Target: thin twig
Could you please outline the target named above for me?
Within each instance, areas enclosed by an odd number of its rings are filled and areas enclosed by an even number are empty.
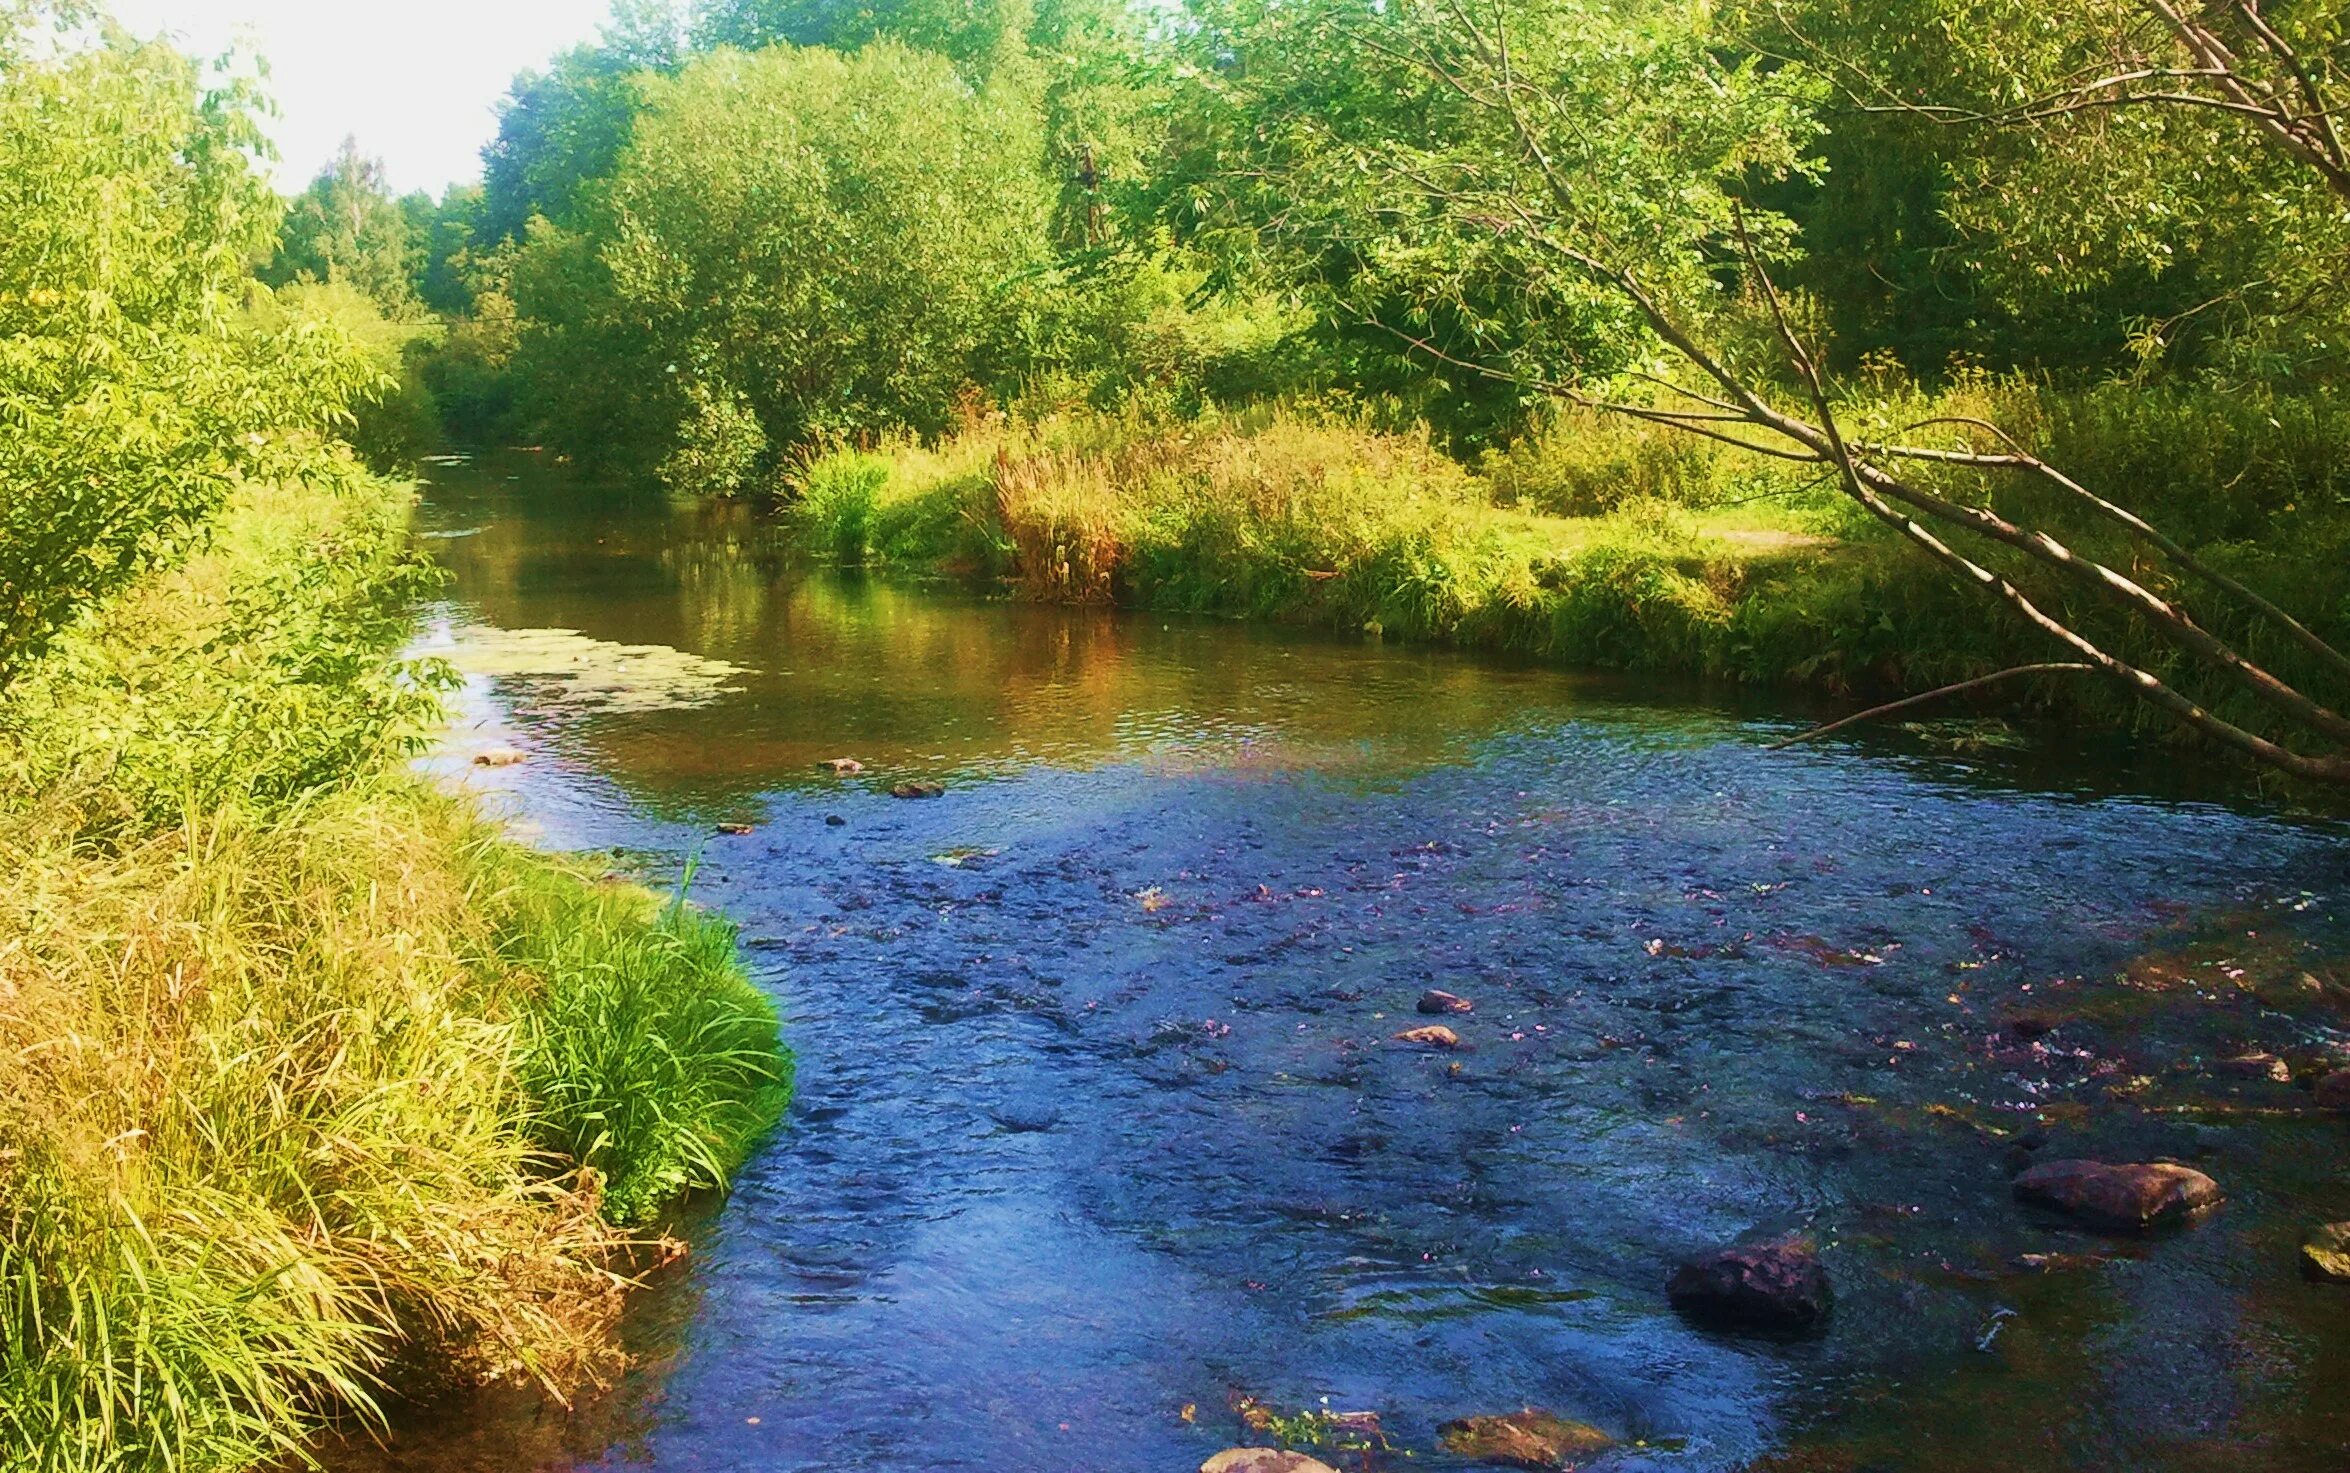
[[[2023,676],[2060,673],[2098,673],[2098,667],[2080,661],[2032,664],[2007,669],[1870,708],[1768,745],[1765,751],[1778,751],[1823,737],[1857,724],[1904,710],[1948,696],[1960,694]]]

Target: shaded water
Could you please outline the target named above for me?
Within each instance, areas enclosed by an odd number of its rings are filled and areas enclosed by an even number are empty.
[[[643,1363],[614,1393],[567,1415],[516,1397],[441,1410],[341,1469],[1186,1470],[1240,1437],[1231,1399],[1381,1412],[1398,1467],[1449,1468],[1434,1429],[1453,1416],[1541,1405],[1624,1438],[1609,1469],[2340,1469],[2350,1442],[2350,1294],[2301,1283],[2292,1253],[2308,1223],[2350,1216],[2350,1135],[2291,1086],[2215,1076],[2213,1059],[2343,1042],[2339,959],[2350,953],[2350,833],[2199,798],[2111,762],[1938,756],[1906,737],[1767,754],[1785,718],[1536,669],[1291,632],[1006,604],[791,571],[756,519],[551,486],[528,466],[443,467],[421,521],[457,577],[441,638],[484,670],[444,771],[488,789],[556,846],[621,849],[661,876],[699,855],[696,896],[740,921],[751,961],[784,1006],[803,1081],[793,1118],[725,1202],[698,1209],[693,1263],[643,1294],[628,1330]],[[1840,1300],[1824,1337],[1773,1342],[1693,1330],[1666,1309],[1660,1285],[1680,1254],[1780,1225],[1819,1240]],[[2231,1194],[2211,1221],[2147,1243],[2088,1238],[2014,1206],[2006,1177],[2043,1133],[2039,1154],[2191,1160]],[[1456,1055],[1391,1042],[1430,985],[1473,998]],[[576,630],[568,676],[531,675],[492,631]],[[664,646],[727,663],[689,680],[618,646]],[[465,765],[472,749],[510,740],[534,760],[490,774]],[[885,788],[908,776],[945,782],[941,800],[893,801]],[[2025,1009],[2061,1025],[2030,1043],[2003,1028]],[[867,763],[859,779],[819,773],[837,755]]]

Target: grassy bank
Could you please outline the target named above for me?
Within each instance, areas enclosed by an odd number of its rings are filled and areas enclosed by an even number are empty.
[[[743,975],[722,921],[518,847],[401,769],[432,700],[431,682],[396,662],[419,572],[403,549],[407,494],[322,443],[287,450],[296,478],[242,487],[199,556],[143,580],[78,626],[0,700],[0,858],[13,882],[0,897],[0,1441],[11,1468],[57,1470],[233,1469],[289,1454],[324,1417],[366,1413],[386,1391],[524,1375],[561,1387],[600,1370],[629,1245],[679,1191],[721,1184],[779,1113],[791,1081],[772,1006]]]
[[[797,476],[791,513],[812,551],[843,562],[1000,578],[1020,597],[1272,619],[1530,654],[1574,665],[1869,693],[1924,689],[2049,655],[2047,645],[1978,593],[1953,585],[1904,542],[1863,515],[1811,470],[1608,416],[1564,410],[1537,436],[1466,467],[1418,439],[1297,412],[1268,411],[1181,425],[1088,414],[982,421],[936,443],[905,439],[818,456]],[[1999,419],[2336,637],[2350,633],[2350,599],[2338,574],[2350,546],[2349,481],[2332,448],[2350,441],[2350,415],[2329,399],[2254,402],[2126,388],[2063,394],[2021,382],[1969,379],[1933,396],[1891,385],[1846,407],[1854,423],[1890,429],[1960,413]],[[2107,528],[2087,524],[2026,486],[1948,487],[2055,523],[2074,543],[2130,560]],[[2096,686],[2044,684],[2032,700],[2102,720],[2137,720],[2138,712]],[[2175,663],[2081,599],[2052,602],[2126,654],[2164,671]],[[2253,646],[2289,670],[2295,657],[2253,631]]]

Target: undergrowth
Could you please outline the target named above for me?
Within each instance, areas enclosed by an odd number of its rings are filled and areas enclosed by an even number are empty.
[[[1528,437],[1465,468],[1426,441],[1295,407],[1169,423],[1134,414],[1068,413],[978,419],[939,442],[903,438],[811,457],[794,483],[793,515],[811,552],[847,563],[998,578],[1016,597],[1288,621],[1417,640],[1506,649],[1580,666],[1872,693],[1920,690],[2051,656],[2044,639],[1976,590],[1958,585],[1806,467],[1612,416],[1561,408]],[[2063,391],[2023,380],[1961,374],[1931,393],[1905,383],[1873,383],[1843,407],[1857,434],[1954,435],[1918,423],[1963,415],[2002,423],[2081,479],[2145,514],[2336,639],[2350,634],[2350,478],[2330,449],[2350,439],[2350,415],[2330,395],[2263,399],[2121,385]],[[2139,564],[2119,532],[2027,483],[1965,484],[1946,476],[1942,489],[2031,519],[2124,568]],[[2126,658],[2192,684],[2173,652],[2072,588],[2042,591],[2045,604]],[[2101,684],[2057,680],[2008,691],[2030,704],[2102,722],[2147,723],[2146,710]],[[2200,606],[2281,673],[2297,671],[2300,653],[2189,589],[2162,587]],[[2203,691],[2215,709],[2257,723],[2236,692]],[[1975,547],[1982,562],[2026,576],[2001,548]]]
[[[729,927],[687,905],[523,849],[400,768],[432,709],[435,673],[398,660],[420,571],[403,549],[407,495],[324,444],[300,450],[301,479],[242,488],[201,554],[102,606],[0,699],[0,1070],[0,1448],[27,1473],[229,1470],[293,1458],[324,1418],[371,1415],[384,1395],[524,1376],[561,1390],[605,1371],[628,1252],[679,1192],[722,1185],[781,1111],[792,1078],[772,1005],[741,972]]]

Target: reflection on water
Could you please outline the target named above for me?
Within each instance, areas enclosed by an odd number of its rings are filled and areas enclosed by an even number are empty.
[[[512,664],[475,687],[473,718],[537,758],[478,776],[557,843],[703,861],[700,895],[743,923],[749,956],[789,1012],[804,1089],[791,1125],[696,1229],[697,1260],[650,1291],[631,1320],[641,1371],[576,1414],[508,1400],[442,1412],[338,1469],[1185,1470],[1240,1436],[1231,1398],[1380,1410],[1403,1467],[1450,1467],[1433,1433],[1449,1417],[1542,1404],[1623,1438],[1607,1468],[2338,1469],[2350,1432],[2350,1301],[2297,1280],[2291,1250],[2309,1221],[2350,1216],[2350,1140],[2293,1088],[2213,1072],[2228,1053],[2346,1043],[2332,996],[2350,868],[2340,830],[2133,793],[2111,768],[1984,774],[1858,747],[1766,754],[1739,714],[1504,664],[1210,624],[1011,607],[953,593],[792,573],[756,519],[444,470],[425,517],[456,577],[452,627],[550,631],[722,661],[742,672],[703,704],[587,702]],[[1697,1332],[1664,1308],[1661,1281],[1676,1256],[1751,1229],[1784,1225],[1820,1240],[1840,1297],[1828,1335],[1790,1344]],[[2231,1192],[2215,1220],[2171,1239],[2114,1245],[2020,1213],[2005,1181],[2032,1152],[2194,1160]],[[1430,985],[1474,998],[1457,1055],[1392,1043]],[[941,800],[894,802],[887,785],[909,775],[946,781]],[[2028,1040],[2005,1025],[2026,1009],[2057,1026]],[[815,766],[842,755],[869,765],[846,781]]]

